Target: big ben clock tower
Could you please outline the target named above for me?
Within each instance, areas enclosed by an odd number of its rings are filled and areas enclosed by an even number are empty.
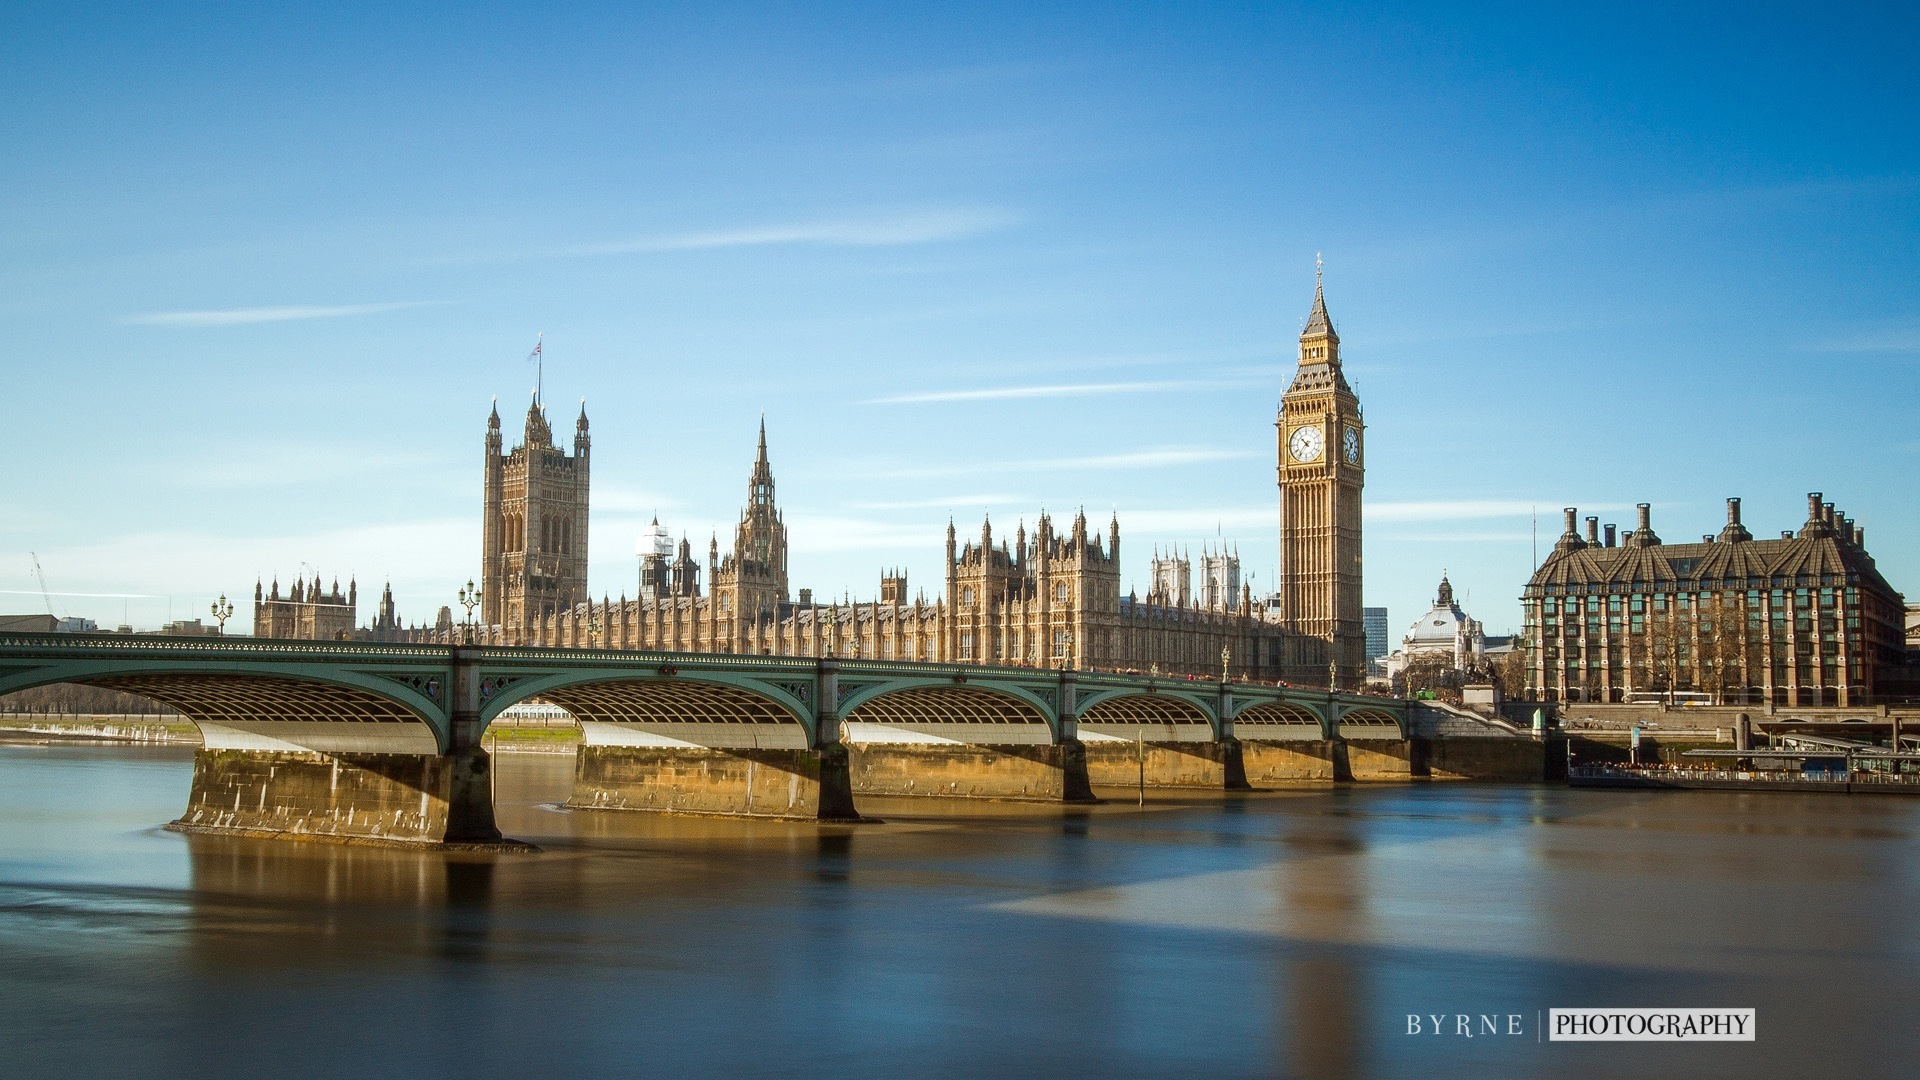
[[[1280,526],[1280,612],[1283,623],[1301,636],[1328,642],[1324,657],[1302,651],[1288,660],[1298,675],[1330,676],[1343,688],[1359,687],[1365,678],[1365,645],[1362,606],[1361,497],[1364,480],[1365,435],[1359,403],[1342,372],[1338,338],[1327,313],[1316,259],[1316,291],[1310,316],[1300,337],[1297,371],[1281,402],[1278,419],[1278,481],[1281,493]]]

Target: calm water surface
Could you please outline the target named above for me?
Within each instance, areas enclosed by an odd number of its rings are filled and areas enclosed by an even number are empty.
[[[1589,792],[1527,787],[1386,786],[1154,801],[1082,808],[867,800],[885,824],[836,827],[565,810],[570,755],[496,756],[502,828],[542,846],[536,855],[464,856],[185,836],[155,828],[185,807],[191,751],[0,746],[0,1076],[757,1076],[855,1077],[948,1076],[1906,1076],[1920,1075],[1920,959],[1912,930],[1920,896],[1920,801],[1870,797]],[[1757,1007],[1759,1042],[1681,1046],[1537,1043],[1539,1010],[1591,1005]],[[1408,1036],[1406,1014],[1519,1014],[1520,1036]]]

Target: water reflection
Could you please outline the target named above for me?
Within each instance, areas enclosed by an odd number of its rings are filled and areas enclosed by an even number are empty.
[[[486,959],[498,860],[504,856],[191,835],[185,838],[191,872],[192,943],[197,961],[214,968],[274,968],[367,963],[380,956],[431,955],[477,961]]]
[[[413,1074],[585,1074],[922,1075],[1422,1077],[1525,1075],[1885,1075],[1914,1049],[1906,1018],[1920,1008],[1920,948],[1888,921],[1920,898],[1913,854],[1920,802],[1808,797],[1768,802],[1432,785],[1181,800],[1085,807],[893,800],[872,809],[885,825],[834,826],[559,809],[572,780],[570,758],[498,757],[501,823],[542,850],[494,856],[177,835],[151,828],[182,805],[192,761],[119,752],[25,760],[0,753],[0,1072],[87,1074],[149,1060],[148,1072],[199,1076]],[[1635,1056],[1635,1050],[1407,1040],[1405,1013],[1506,1012],[1607,1003],[1757,1005],[1768,1040],[1763,1055],[1725,1050]]]

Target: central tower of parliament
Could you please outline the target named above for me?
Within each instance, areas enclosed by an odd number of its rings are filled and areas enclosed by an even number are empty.
[[[446,625],[420,634],[431,638],[465,636],[487,644],[816,656],[1101,669],[1244,678],[1357,688],[1365,676],[1361,606],[1361,499],[1365,432],[1358,401],[1342,372],[1338,342],[1319,282],[1299,344],[1297,367],[1278,414],[1279,592],[1257,602],[1247,587],[1209,587],[1198,596],[1162,587],[1167,560],[1153,562],[1155,587],[1145,599],[1120,592],[1118,516],[1100,533],[1080,513],[1063,529],[1046,514],[997,542],[990,521],[965,543],[948,525],[943,582],[935,600],[909,599],[906,573],[889,571],[873,602],[815,602],[809,589],[789,589],[786,530],[777,502],[764,421],[732,552],[722,558],[717,536],[710,542],[704,581],[685,540],[676,562],[656,522],[656,547],[644,552],[636,596],[592,598],[586,582],[589,440],[583,403],[571,454],[555,446],[542,403],[531,404],[519,446],[506,450],[497,410],[489,417],[486,446],[481,623],[469,631]],[[1221,581],[1239,580],[1237,554],[1232,561]]]

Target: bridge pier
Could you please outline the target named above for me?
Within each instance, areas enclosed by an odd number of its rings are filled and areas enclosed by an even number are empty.
[[[821,747],[713,747],[649,744],[606,730],[614,725],[585,722],[569,808],[641,810],[854,822],[861,818],[854,806],[847,747],[837,741]]]
[[[1236,738],[1207,741],[1107,738],[1089,741],[1086,745],[1087,769],[1094,786],[1132,788],[1137,786],[1225,791],[1244,790],[1248,787],[1243,747]]]
[[[463,846],[507,844],[494,821],[491,759],[482,746],[477,678],[457,649],[452,670],[451,716],[445,750],[427,724],[411,722],[344,723],[334,719],[219,721],[209,713],[193,716],[202,733],[187,809],[170,827],[180,831],[233,833],[284,838]]]
[[[484,751],[465,756],[394,753],[364,753],[207,747],[196,752],[194,778],[185,813],[169,826],[179,831],[232,833],[285,838],[430,844],[497,844],[503,841],[493,821],[489,762]]]
[[[1089,783],[1086,747],[1077,739],[1046,743],[957,742],[944,744],[860,742],[850,749],[851,780],[855,794],[875,796],[932,796],[966,798],[1056,801],[1077,803],[1097,801]]]
[[[1353,780],[1347,744],[1341,739],[1293,739],[1270,741],[1247,737],[1241,741],[1244,777],[1249,784],[1256,787],[1270,783],[1341,782]]]

